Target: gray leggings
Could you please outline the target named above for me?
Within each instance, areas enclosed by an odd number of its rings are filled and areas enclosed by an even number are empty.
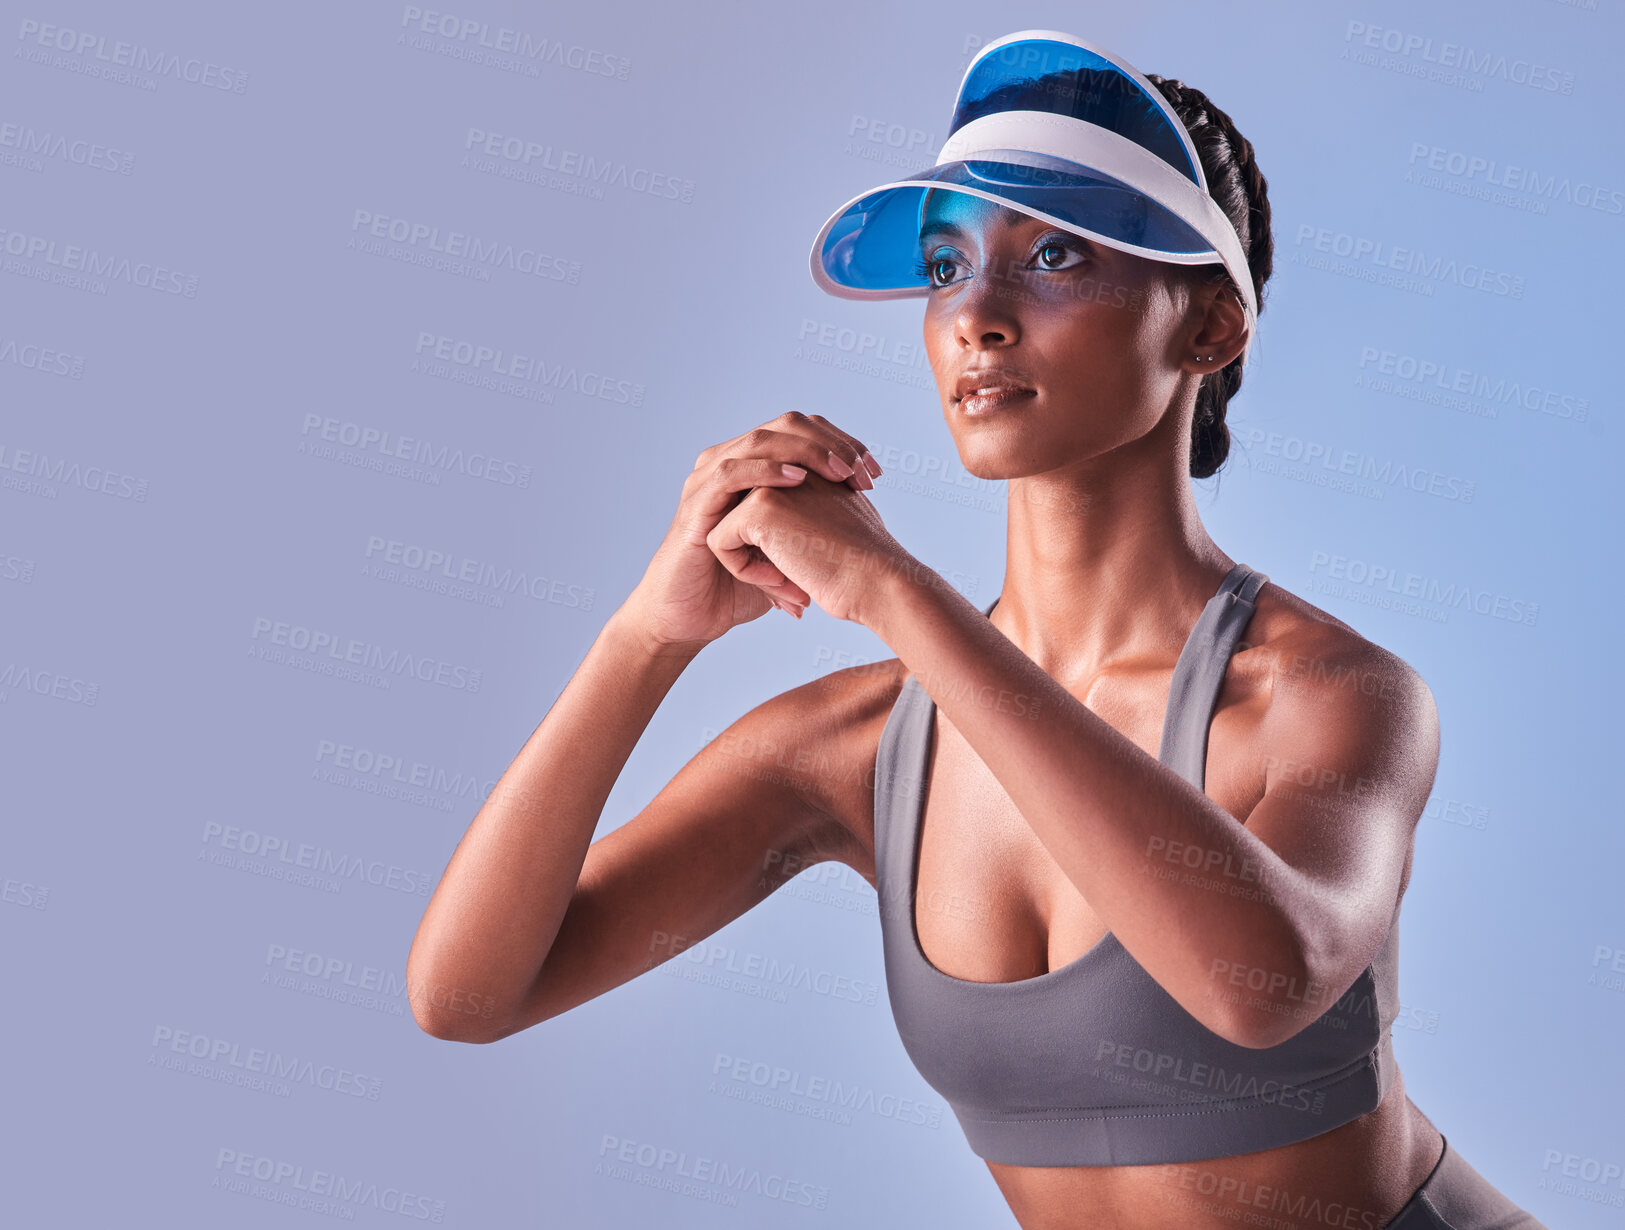
[[[1441,1157],[1430,1175],[1389,1225],[1389,1230],[1547,1230],[1544,1225],[1515,1204],[1475,1170],[1445,1139]]]

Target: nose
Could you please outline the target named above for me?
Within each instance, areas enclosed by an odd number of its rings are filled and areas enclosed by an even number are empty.
[[[1015,308],[1019,300],[1019,288],[1010,285],[1001,295],[1001,282],[992,268],[980,269],[968,279],[960,294],[955,317],[956,340],[962,346],[979,349],[991,346],[1012,344],[1019,339],[1019,325]]]

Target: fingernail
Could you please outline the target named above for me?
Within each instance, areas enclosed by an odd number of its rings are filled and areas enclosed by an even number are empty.
[[[841,478],[851,477],[855,472],[853,468],[846,463],[831,450],[828,455],[830,460],[831,466]]]
[[[781,470],[785,476],[794,479],[804,478],[807,472],[805,468],[790,464],[781,464]]]
[[[867,449],[859,456],[874,477],[880,476],[883,472],[879,464]]]

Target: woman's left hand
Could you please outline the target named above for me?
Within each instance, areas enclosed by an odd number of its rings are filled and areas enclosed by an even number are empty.
[[[813,601],[832,617],[867,624],[883,580],[920,566],[889,533],[866,494],[813,472],[791,487],[755,487],[712,528],[706,541],[723,566],[739,579],[758,586],[771,598],[791,606],[796,617]],[[788,584],[776,585],[775,568]]]

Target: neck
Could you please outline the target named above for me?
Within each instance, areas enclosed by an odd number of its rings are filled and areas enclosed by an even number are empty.
[[[1136,661],[1160,667],[1175,658],[1206,604],[1233,563],[1210,539],[1197,513],[1188,472],[1146,457],[1143,464],[1126,464],[1122,449],[1077,466],[1009,481],[1005,579],[991,621],[1047,673],[1063,683],[1086,680],[1111,667]]]

